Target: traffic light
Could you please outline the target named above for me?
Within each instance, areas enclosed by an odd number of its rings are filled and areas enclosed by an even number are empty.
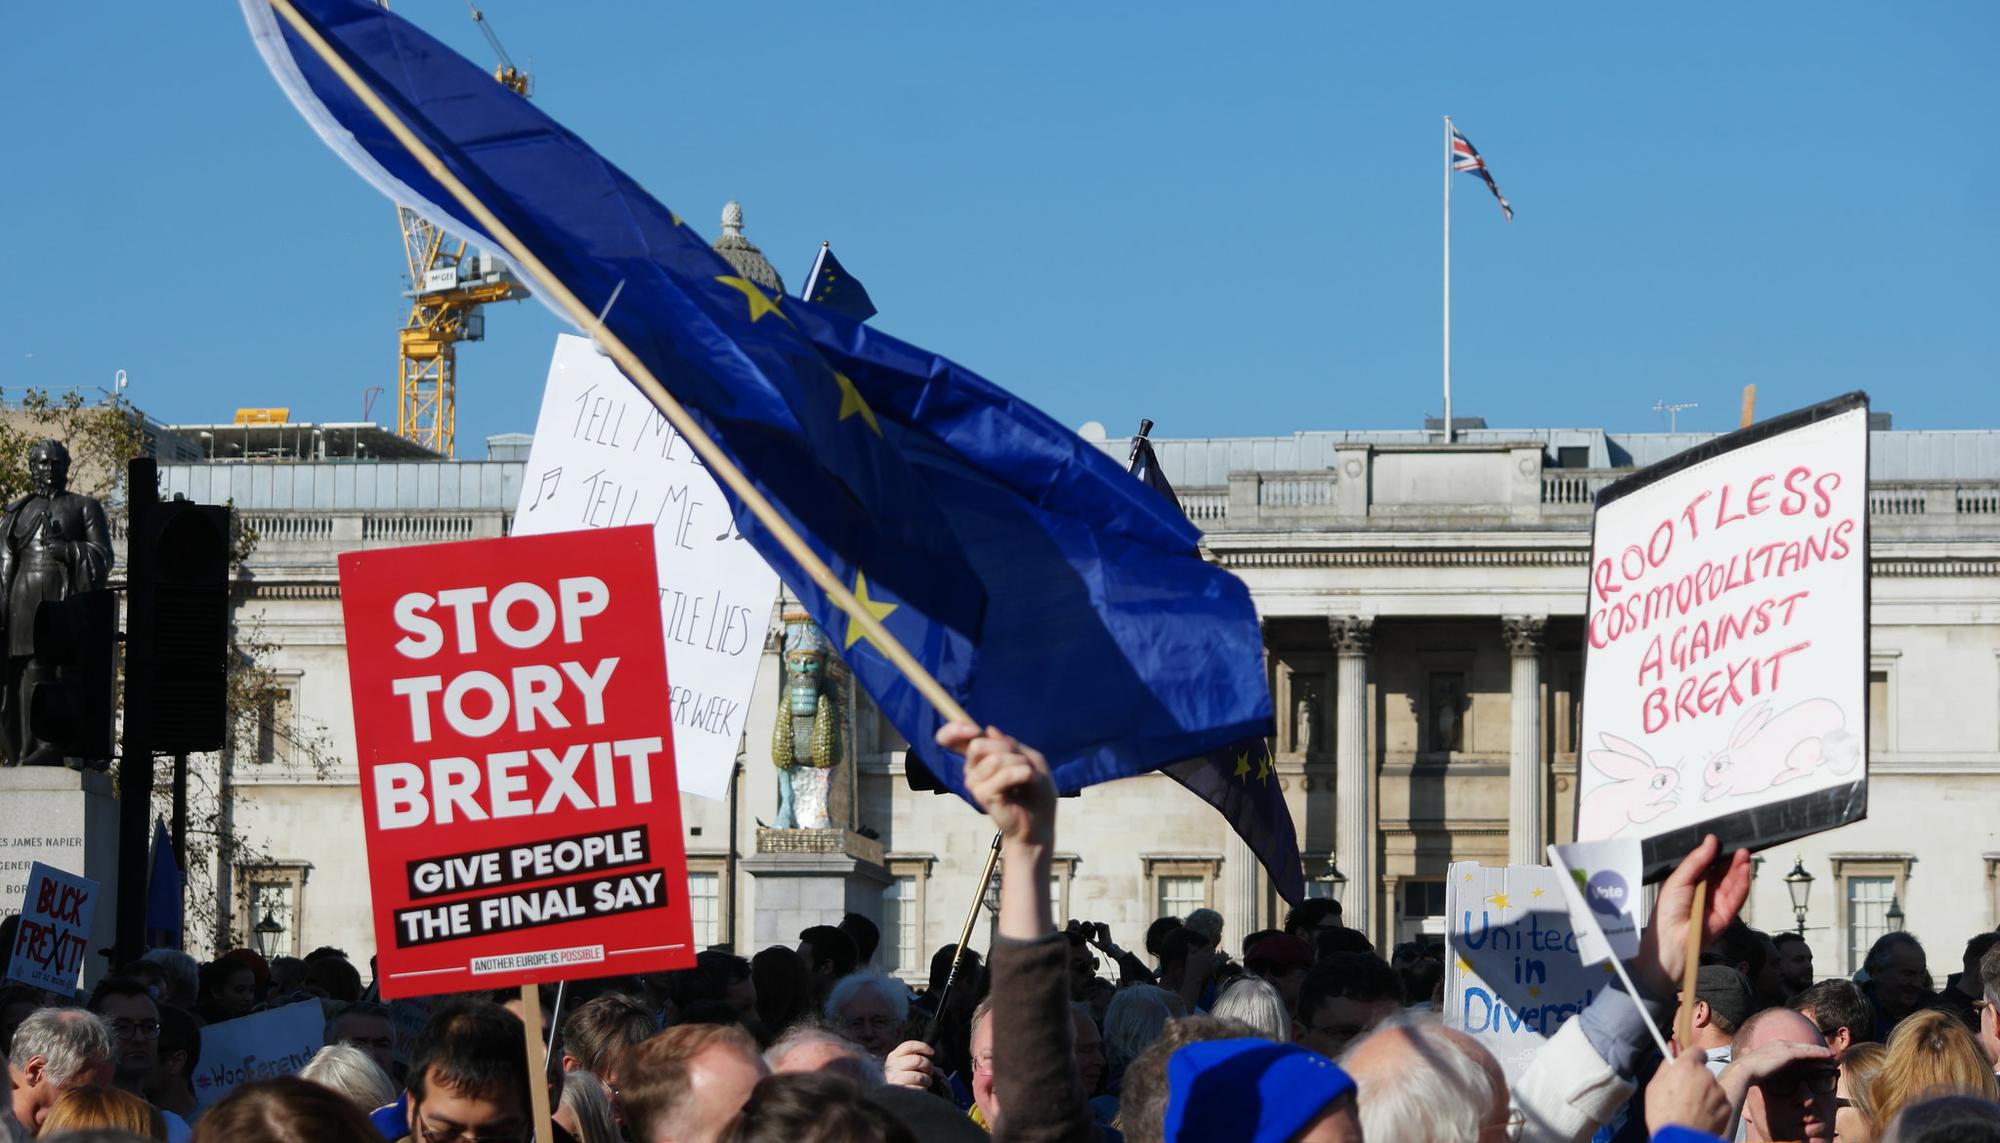
[[[231,526],[229,509],[180,500],[146,503],[134,501],[128,545],[128,586],[127,710],[128,734],[158,753],[176,754],[220,750],[226,739],[226,683],[229,627],[228,586]]]
[[[42,755],[98,762],[112,757],[118,631],[116,597],[110,590],[95,590],[40,604],[34,620],[34,669],[39,676],[27,698],[30,728]]]

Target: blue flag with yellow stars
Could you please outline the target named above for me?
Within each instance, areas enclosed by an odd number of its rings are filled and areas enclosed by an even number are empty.
[[[829,243],[823,242],[817,253],[801,297],[842,314],[856,321],[866,321],[878,312],[864,286],[845,269],[832,252]]]
[[[1217,809],[1263,864],[1283,899],[1295,905],[1303,902],[1305,889],[1297,832],[1274,765],[1267,738],[1261,736],[1161,768],[1164,772]],[[1143,421],[1140,434],[1132,439],[1129,474],[1180,509],[1179,501],[1160,465],[1148,434],[1153,422]]]
[[[1178,511],[1073,432],[965,367],[806,301],[764,293],[620,170],[526,100],[373,0],[291,0],[306,21],[499,220],[648,366],[856,596],[972,715],[1044,750],[1064,791],[1142,772],[1271,731],[1272,712],[1257,621],[1244,584],[1195,555],[1199,534]],[[264,0],[242,0],[254,41],[278,83],[326,144],[386,195],[488,251],[500,250]],[[789,557],[773,535],[726,490],[742,534],[792,588],[922,763],[963,796],[961,761],[932,744],[940,716]],[[632,428],[666,438],[664,423]]]

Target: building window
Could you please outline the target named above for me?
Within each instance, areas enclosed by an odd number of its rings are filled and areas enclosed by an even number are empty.
[[[1194,910],[1206,907],[1207,897],[1205,880],[1198,876],[1169,875],[1158,878],[1157,917],[1175,916],[1184,918]]]
[[[1861,968],[1873,943],[1891,929],[1889,914],[1892,908],[1907,907],[1907,880],[1913,857],[1903,853],[1834,853],[1829,858],[1837,885],[1835,929],[1836,947],[1844,950],[1845,965],[1841,972],[1849,975]]]
[[[721,875],[716,872],[689,872],[688,897],[692,922],[692,943],[699,949],[706,949],[722,942],[720,932]]]
[[[1446,887],[1443,880],[1404,879],[1399,886],[1400,906],[1397,927],[1397,943],[1416,941],[1428,943],[1442,940],[1447,932]]]
[[[1871,756],[1886,754],[1891,750],[1889,684],[1888,671],[1871,671],[1868,684],[1868,751]]]
[[[308,921],[304,891],[313,865],[305,862],[272,862],[239,867],[237,871],[237,891],[239,910],[236,920],[242,946],[256,950],[267,958],[279,956],[297,956],[317,943],[307,943],[304,930]]]
[[[1845,888],[1848,917],[1848,972],[1852,973],[1861,967],[1869,950],[1877,939],[1889,932],[1887,914],[1895,897],[1893,877],[1884,876],[1848,877]]]
[[[1462,752],[1465,748],[1464,724],[1467,707],[1466,676],[1462,671],[1429,673],[1426,691],[1426,749],[1432,753]]]
[[[1213,908],[1214,881],[1219,867],[1219,858],[1204,857],[1148,857],[1144,859],[1150,888],[1149,899],[1154,902],[1154,917],[1172,916],[1184,918],[1196,908]]]
[[[925,957],[926,902],[929,872],[935,859],[931,855],[888,854],[884,860],[893,881],[882,892],[881,939],[877,953],[877,967],[908,982],[920,982],[927,979],[928,963]],[[958,939],[955,930],[949,940]]]
[[[909,972],[916,966],[920,952],[920,939],[916,903],[916,877],[912,875],[895,876],[890,885],[884,888],[881,929],[883,938],[877,950],[878,967],[885,973]]]
[[[292,760],[295,734],[294,697],[290,687],[280,685],[273,687],[258,697],[256,707],[256,739],[255,759],[258,764],[287,763]]]

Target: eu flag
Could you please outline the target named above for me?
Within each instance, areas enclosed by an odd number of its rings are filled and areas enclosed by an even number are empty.
[[[602,322],[666,385],[824,562],[969,712],[1043,749],[1065,791],[1141,772],[1270,731],[1272,712],[1256,618],[1243,583],[1195,555],[1198,533],[1169,505],[1072,431],[963,366],[806,301],[765,294],[622,172],[537,108],[373,0],[291,0],[313,29],[552,274],[594,310],[608,306]],[[265,0],[242,2],[254,38],[274,76],[324,142],[392,199],[495,253],[500,244],[482,231]],[[961,761],[932,745],[940,716],[791,558],[772,533],[730,493],[739,530],[791,587],[922,762],[963,796]]]
[[[185,880],[164,822],[156,819],[150,876],[148,880],[145,931],[147,944],[153,947],[181,948],[184,922],[184,898]]]
[[[1161,768],[1164,772],[1215,808],[1257,856],[1283,898],[1295,905],[1303,901],[1305,887],[1296,829],[1277,779],[1268,740],[1260,736]],[[1129,465],[1130,474],[1179,509],[1179,501],[1162,469],[1148,434],[1153,422],[1145,419],[1132,443]]]
[[[878,312],[864,286],[845,269],[832,252],[829,243],[823,242],[816,256],[801,296],[819,305],[824,306],[857,321],[865,322]]]

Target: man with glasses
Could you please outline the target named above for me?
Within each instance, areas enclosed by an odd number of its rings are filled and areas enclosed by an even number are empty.
[[[450,1000],[434,1009],[418,1038],[412,1056],[405,1106],[408,1131],[401,1143],[523,1143],[532,1137],[526,1044],[521,1022],[497,1005],[485,1001]]]
[[[1753,1143],[1790,1140],[1824,1141],[1833,1139],[1839,1070],[1816,1025],[1790,1008],[1766,1009],[1747,1020],[1737,1031],[1730,1064],[1718,1077],[1733,1107],[1740,1107],[1745,1129],[1743,1138]]]
[[[87,1007],[104,1021],[112,1034],[113,1084],[120,1090],[146,1099],[145,1088],[158,1067],[161,1024],[159,1009],[148,985],[132,977],[108,977],[96,985]],[[187,1123],[174,1113],[160,1109],[168,1130],[168,1143],[182,1143],[193,1134]]]

